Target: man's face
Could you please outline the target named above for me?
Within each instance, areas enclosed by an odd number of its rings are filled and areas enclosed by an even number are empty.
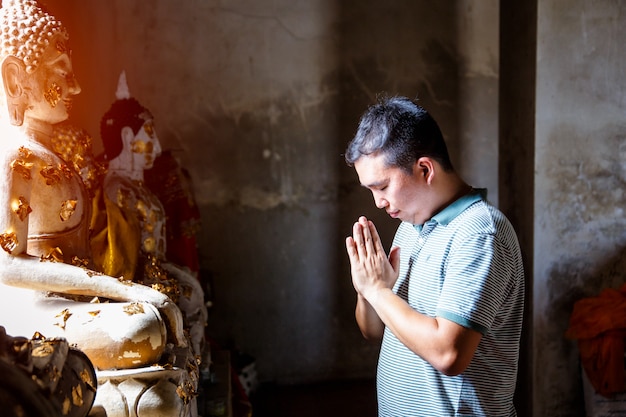
[[[70,55],[66,41],[61,35],[53,38],[41,57],[41,63],[32,74],[27,74],[25,89],[29,92],[30,100],[26,115],[32,119],[44,121],[53,124],[63,121],[68,118],[73,96],[78,94],[81,90],[74,76]]]
[[[414,165],[412,174],[396,166],[388,166],[385,162],[384,155],[378,154],[361,156],[354,164],[361,184],[372,192],[376,206],[385,210],[392,217],[414,224],[422,224],[430,218],[431,214],[426,199],[421,197],[426,197],[426,181]]]

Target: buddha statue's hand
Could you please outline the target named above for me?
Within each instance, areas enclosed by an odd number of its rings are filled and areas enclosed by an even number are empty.
[[[181,311],[169,298],[168,301],[161,306],[157,306],[165,318],[167,323],[167,327],[171,334],[177,346],[182,347],[187,347],[187,340],[183,331],[183,320]]]
[[[146,302],[155,306],[162,315],[165,321],[167,329],[172,340],[177,346],[183,347],[187,347],[187,339],[183,330],[183,319],[181,311],[175,303],[168,297],[164,294],[158,291],[143,285],[139,284],[132,287],[137,290],[138,301]]]

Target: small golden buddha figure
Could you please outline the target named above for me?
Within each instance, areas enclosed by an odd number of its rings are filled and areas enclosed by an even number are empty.
[[[55,152],[53,125],[65,121],[68,117],[73,97],[81,91],[73,71],[67,33],[62,23],[49,14],[33,0],[4,0],[0,15],[0,72],[4,86],[0,90],[0,103],[4,109],[0,115],[0,321],[10,335],[31,337],[37,331],[47,337],[63,337],[83,351],[98,369],[138,368],[159,362],[168,342],[185,346],[181,311],[168,296],[148,286],[135,283],[118,276],[110,276],[94,271],[89,240],[91,212],[91,200],[80,174],[76,172],[71,162],[64,159]]]

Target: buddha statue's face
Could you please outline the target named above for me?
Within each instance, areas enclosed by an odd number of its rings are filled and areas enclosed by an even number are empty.
[[[143,125],[136,135],[132,143],[132,152],[139,157],[134,159],[146,162],[143,169],[148,169],[152,168],[154,161],[161,153],[161,146],[155,130],[154,125],[152,120],[148,120]]]
[[[32,119],[54,124],[66,120],[69,116],[73,96],[80,93],[81,89],[75,78],[67,42],[64,37],[59,35],[52,38],[41,57],[41,61],[34,72],[25,75],[24,89],[28,96],[28,105],[24,115],[25,119]]]

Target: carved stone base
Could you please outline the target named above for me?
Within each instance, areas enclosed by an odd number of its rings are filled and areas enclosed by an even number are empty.
[[[154,366],[132,370],[97,371],[98,387],[94,404],[90,417],[197,417],[197,409],[195,393],[197,388],[197,381],[189,370],[175,367],[169,369],[159,366]]]

